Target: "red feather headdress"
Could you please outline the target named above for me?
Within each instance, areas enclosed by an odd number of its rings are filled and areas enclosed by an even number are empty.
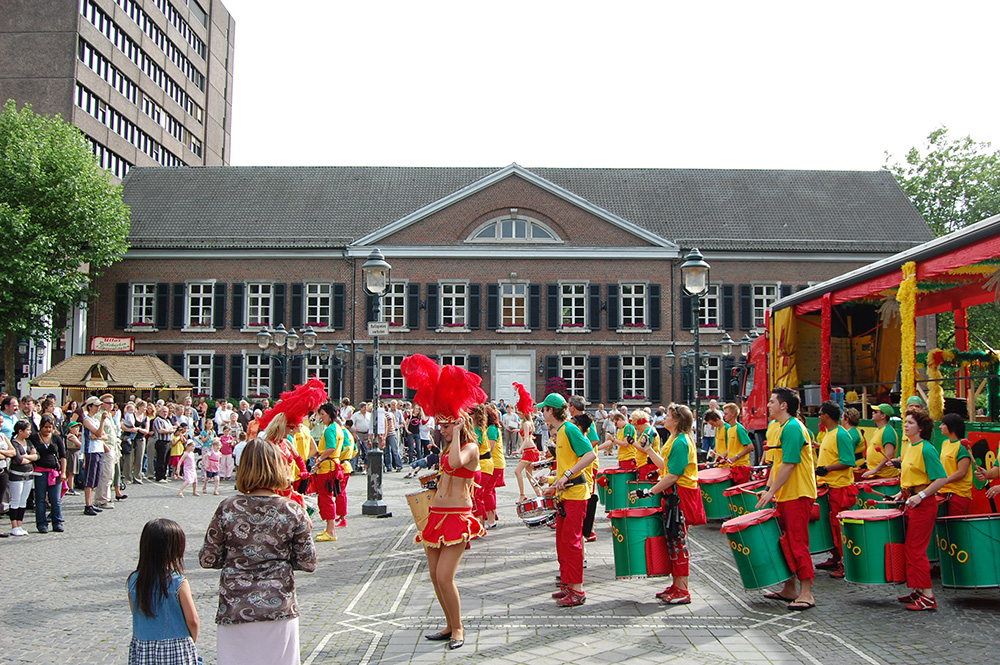
[[[515,382],[511,385],[516,389],[518,396],[518,400],[516,406],[516,410],[525,418],[530,418],[532,412],[534,408],[534,403],[531,395],[522,384]]]
[[[328,400],[327,394],[323,384],[319,379],[313,379],[289,392],[282,393],[278,402],[258,419],[261,431],[263,431],[274,417],[281,413],[285,414],[287,424],[291,427],[297,427],[306,416]]]
[[[408,387],[417,391],[413,401],[421,407],[425,413],[432,414],[438,422],[453,422],[463,415],[470,407],[487,401],[487,395],[480,387],[481,377],[457,366],[449,365],[442,367],[426,356],[417,354],[405,358],[401,364],[400,369]]]

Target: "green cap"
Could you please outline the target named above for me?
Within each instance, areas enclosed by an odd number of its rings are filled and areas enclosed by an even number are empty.
[[[564,397],[557,393],[550,393],[540,405],[558,409],[565,407],[567,403]]]
[[[894,410],[892,406],[888,404],[880,404],[876,405],[872,405],[871,407],[873,410],[877,410],[890,417],[894,415]]]
[[[925,406],[922,400],[918,395],[913,395],[908,398],[907,402],[907,406],[912,405],[916,405],[921,407]]]

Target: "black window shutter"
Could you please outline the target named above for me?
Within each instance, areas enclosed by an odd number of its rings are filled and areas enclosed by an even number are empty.
[[[408,283],[407,288],[406,323],[407,328],[411,330],[416,330],[419,328],[420,308],[420,283]]]
[[[270,375],[271,379],[270,396],[273,400],[277,400],[281,393],[285,391],[285,376],[280,362],[276,362],[272,357]]]
[[[426,328],[429,330],[434,330],[438,328],[439,322],[439,286],[436,282],[426,284],[427,293],[426,306]]]
[[[366,323],[373,322],[375,319],[375,312],[376,300],[375,296],[366,293]]]
[[[553,330],[558,329],[560,322],[559,284],[546,284],[547,304],[547,329]]]
[[[500,326],[500,308],[499,285],[494,283],[487,284],[486,309],[486,327],[490,330],[497,330]]]
[[[681,295],[681,329],[688,331],[693,330],[694,326],[693,315],[693,298],[684,291],[682,286]]]
[[[621,400],[621,381],[620,356],[609,356],[607,359],[607,374],[608,378],[607,387],[607,398],[609,402],[613,403]]]
[[[343,283],[333,283],[331,292],[332,298],[331,308],[332,306],[332,327],[337,330],[345,328],[346,310],[346,285]]]
[[[600,284],[590,284],[588,287],[588,327],[592,330],[599,330],[601,326],[601,298],[600,293],[601,291]]]
[[[179,374],[187,378],[184,372],[184,354],[171,354],[170,360],[170,364],[173,369]]]
[[[365,359],[365,378],[364,382],[365,390],[363,400],[367,401],[369,399],[373,398],[375,386],[374,373],[374,356],[371,354],[366,354]],[[375,431],[373,428],[372,432],[374,435]]]
[[[559,376],[559,356],[553,356],[546,356],[546,380]]]
[[[165,283],[158,283],[156,287],[156,328],[161,329],[166,329],[169,324],[169,284]]]
[[[115,322],[114,327],[117,329],[123,329],[127,327],[129,323],[128,318],[128,308],[129,283],[116,283],[115,292]]]
[[[601,398],[601,357],[596,355],[590,355],[588,359],[587,388],[587,398],[592,402],[600,402]]]
[[[529,285],[528,318],[529,329],[536,330],[541,328],[541,284],[534,283]]]
[[[467,370],[472,373],[477,375],[482,376],[482,355],[469,355],[467,358]],[[489,387],[485,383],[480,385],[485,389]]]
[[[796,291],[801,291],[806,289],[809,288],[809,284],[801,284],[796,287]]]
[[[752,287],[748,284],[741,284],[739,287],[740,311],[740,329],[745,330],[750,330],[753,326],[753,316]]]
[[[468,313],[467,320],[468,328],[472,330],[478,330],[481,326],[481,284],[468,284]]]
[[[792,294],[794,289],[793,285],[787,284],[782,284],[780,287],[780,297],[783,298],[788,296]]]
[[[230,383],[230,393],[227,397],[238,399],[243,398],[243,367],[244,359],[242,354],[233,354],[231,358]]]
[[[156,354],[156,355],[158,359],[166,364],[169,364],[169,356],[166,354]]]
[[[212,398],[219,399],[225,396],[225,355],[217,353],[213,355],[212,374]]]
[[[304,309],[303,305],[304,291],[304,285],[301,283],[293,283],[290,290],[291,312],[290,311],[291,327],[301,328],[304,324]]]
[[[733,330],[735,327],[735,305],[734,286],[731,284],[726,284],[721,287],[722,295],[722,301],[721,305],[722,319],[721,323],[724,330]]]
[[[273,288],[273,295],[274,295],[272,311],[273,316],[271,322],[274,326],[285,323],[286,289],[286,284],[282,283],[276,283]]]
[[[225,283],[216,282],[213,287],[213,328],[219,331],[225,327],[226,307],[226,293],[227,289]]]
[[[231,327],[235,329],[242,329],[244,325],[244,293],[245,285],[241,282],[233,283],[232,308],[232,314]],[[234,392],[230,397],[236,397],[238,393]],[[241,387],[239,392],[243,392]]]
[[[290,360],[290,379],[293,387],[301,385],[305,382],[303,375],[303,358],[300,356],[293,356]]]
[[[651,330],[659,330],[661,327],[661,286],[658,284],[650,284],[648,287],[648,297],[649,311],[648,324]]]
[[[647,360],[649,370],[648,385],[648,397],[651,402],[656,403],[662,401],[662,383],[661,356],[655,355],[650,355]]]
[[[184,328],[185,320],[185,283],[176,283],[172,284],[173,302],[172,328],[179,329]]]
[[[607,284],[607,291],[608,296],[607,301],[607,312],[606,316],[607,322],[607,328],[610,330],[616,330],[619,326],[619,316],[620,312],[619,299],[619,284]]]

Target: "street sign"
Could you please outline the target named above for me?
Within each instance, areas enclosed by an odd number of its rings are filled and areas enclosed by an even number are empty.
[[[389,333],[389,322],[368,322],[368,333],[369,337],[374,337],[387,336]]]

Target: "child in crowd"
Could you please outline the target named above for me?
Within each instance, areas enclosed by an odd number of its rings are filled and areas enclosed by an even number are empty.
[[[234,470],[234,459],[233,454],[236,441],[232,434],[232,428],[228,425],[224,425],[222,431],[222,435],[220,438],[222,459],[219,471],[221,478],[227,480],[233,476]],[[241,440],[245,440],[245,435],[241,432]]]
[[[247,435],[244,431],[239,434],[239,442],[233,449],[233,456],[234,468],[238,469],[242,453],[246,446],[248,441]]]
[[[179,423],[173,438],[170,453],[170,458],[169,463],[172,471],[171,476],[173,480],[177,480],[181,479],[180,472],[180,462],[183,455],[188,440],[187,433],[187,424]]]
[[[194,441],[188,441],[185,445],[184,452],[181,457],[179,465],[182,471],[183,484],[178,493],[178,497],[183,497],[183,493],[188,485],[192,486],[193,496],[199,496],[197,489],[198,480],[197,473],[197,466],[194,453],[195,447]]]
[[[219,471],[222,458],[221,452],[221,443],[217,440],[212,442],[209,452],[203,456],[203,464],[205,471],[205,479],[203,488],[203,492],[207,493],[207,487],[209,480],[214,479],[215,488],[214,495],[219,495]]]
[[[81,428],[81,423],[76,420],[75,414],[67,416],[72,419],[68,426],[68,430],[66,436],[66,479],[65,483],[68,490],[66,494],[75,496],[77,493],[74,487],[74,480],[76,469],[79,468],[79,454],[82,447],[80,436]]]
[[[437,447],[432,443],[427,443],[427,455],[420,459],[415,460],[411,465],[411,470],[404,478],[412,478],[419,469],[423,469],[436,470],[439,463],[439,456]]]
[[[196,665],[198,661],[195,646],[199,630],[199,619],[189,584],[183,576],[183,559],[186,541],[184,532],[176,522],[161,518],[152,520],[145,525],[140,538],[140,550],[137,568],[128,578],[127,587],[132,620],[132,639],[129,649],[128,665],[144,665],[148,663],[170,663],[176,665]]]

